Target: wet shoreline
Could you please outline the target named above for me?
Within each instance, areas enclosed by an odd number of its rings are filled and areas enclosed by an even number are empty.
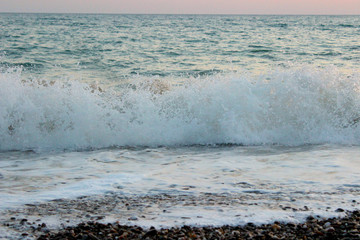
[[[305,206],[296,205],[299,199],[281,199],[279,195],[269,203],[260,200],[265,197],[258,193],[234,194],[227,194],[205,193],[199,195],[187,194],[165,194],[134,196],[110,193],[103,195],[85,196],[74,199],[57,199],[47,202],[36,204],[27,204],[22,208],[3,211],[1,219],[0,238],[13,239],[104,239],[118,239],[139,239],[143,238],[158,239],[178,239],[182,237],[186,239],[264,239],[290,239],[297,236],[305,236],[309,239],[313,238],[328,237],[327,239],[338,239],[344,237],[360,237],[359,220],[359,203],[355,199],[345,203],[339,203],[340,209],[333,206],[320,210],[311,205]],[[98,236],[99,232],[103,236]]]
[[[284,223],[276,222],[269,224],[257,226],[251,223],[241,226],[203,227],[198,227],[186,226],[166,229],[156,229],[152,227],[148,230],[137,226],[127,226],[116,224],[104,224],[97,222],[93,222],[81,223],[74,227],[68,227],[57,232],[51,232],[45,233],[38,238],[39,240],[58,239],[360,239],[360,211],[354,211],[352,212],[347,212],[346,216],[342,218],[319,219],[310,216],[305,223],[296,224],[292,223]]]

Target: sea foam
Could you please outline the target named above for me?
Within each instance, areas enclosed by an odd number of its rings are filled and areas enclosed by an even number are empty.
[[[239,144],[250,145],[273,144],[293,146],[307,144],[335,143],[340,144],[360,144],[360,138],[360,100],[360,78],[357,74],[348,75],[338,72],[336,68],[316,69],[309,67],[295,67],[287,70],[281,69],[258,75],[242,73],[230,73],[199,77],[186,77],[175,79],[164,77],[155,78],[139,77],[129,80],[130,84],[116,89],[95,87],[79,81],[32,79],[25,77],[20,68],[10,68],[2,69],[0,75],[0,150],[33,150],[37,151],[68,150],[79,150],[117,146],[163,146],[205,144]]]

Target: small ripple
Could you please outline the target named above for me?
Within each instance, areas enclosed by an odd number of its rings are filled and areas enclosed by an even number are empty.
[[[288,26],[288,24],[286,23],[277,23],[275,24],[270,24],[267,26],[274,27],[283,28],[287,28]]]
[[[267,49],[253,49],[255,50],[251,50],[248,52],[255,53],[262,53],[273,52],[273,50]]]
[[[31,68],[43,68],[44,66],[44,65],[37,63],[28,62],[12,63],[6,62],[2,62],[1,64],[0,62],[0,66],[11,67],[11,68],[14,67],[19,67],[28,68],[26,69]]]
[[[338,27],[349,28],[357,28],[360,26],[356,26],[351,24],[341,24],[337,25]]]

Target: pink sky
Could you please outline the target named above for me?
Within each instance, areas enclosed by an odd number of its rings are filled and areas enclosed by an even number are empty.
[[[0,12],[52,12],[107,13],[151,13],[202,14],[360,14],[360,0],[0,0]]]

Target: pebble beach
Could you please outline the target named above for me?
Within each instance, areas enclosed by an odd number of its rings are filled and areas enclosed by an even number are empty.
[[[125,226],[117,224],[104,224],[96,222],[92,222],[82,223],[74,227],[68,227],[57,232],[48,232],[43,234],[38,238],[39,240],[56,239],[89,239],[93,240],[102,239],[182,239],[237,239],[325,239],[360,239],[360,211],[346,212],[346,217],[340,218],[318,219],[311,216],[307,218],[306,222],[299,224],[273,222],[275,223],[257,226],[251,223],[241,226],[202,227],[183,226],[178,228],[162,229],[156,229],[152,227],[149,229],[145,229],[135,226]]]
[[[187,195],[180,195],[176,196],[164,195],[137,197],[120,196],[111,194],[102,198],[86,197],[81,197],[75,200],[59,199],[43,204],[28,204],[26,208],[8,211],[1,221],[2,227],[8,229],[7,239],[37,239],[41,240],[50,239],[360,239],[360,214],[358,210],[350,211],[339,208],[335,209],[327,208],[334,217],[325,217],[311,214],[312,210],[305,206],[299,209],[284,205],[274,206],[284,212],[302,213],[305,218],[300,221],[274,221],[264,224],[254,223],[244,219],[243,224],[234,225],[186,224],[192,218],[195,223],[207,217],[200,212],[193,217],[189,217],[184,213],[175,218],[175,224],[159,225],[161,214],[170,214],[174,205],[185,210],[188,205],[212,207],[216,206],[219,212],[230,211],[244,203],[239,202],[237,197],[211,194],[195,197]],[[358,201],[352,200],[353,207],[359,206]],[[238,222],[241,222],[242,215],[238,215]],[[209,221],[214,221],[210,217]]]

